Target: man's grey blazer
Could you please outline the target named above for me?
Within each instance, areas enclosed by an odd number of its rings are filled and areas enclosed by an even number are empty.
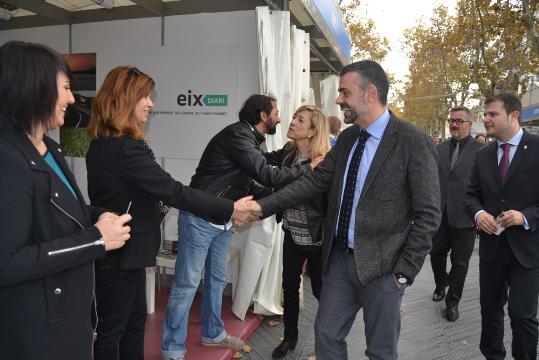
[[[441,210],[446,212],[449,226],[456,228],[470,228],[474,226],[474,220],[468,213],[465,206],[464,195],[467,189],[472,169],[474,165],[477,152],[484,146],[484,144],[470,137],[460,152],[452,171],[450,168],[450,148],[451,140],[445,141],[437,146],[439,158],[439,169],[441,200]]]
[[[441,221],[440,202],[440,192],[436,149],[430,137],[413,125],[398,119],[392,114],[372,162],[363,188],[355,215],[355,244],[354,253],[357,273],[361,282],[364,286],[377,277],[394,272],[402,273],[412,282],[422,266],[425,258],[431,248],[431,240]],[[322,266],[325,271],[334,243],[334,237],[344,180],[344,173],[350,152],[359,135],[360,128],[355,125],[348,128],[341,133],[336,144],[312,173],[301,177],[292,183],[270,196],[259,200],[264,215],[272,214],[306,200],[319,193],[327,192],[328,208],[325,224]]]

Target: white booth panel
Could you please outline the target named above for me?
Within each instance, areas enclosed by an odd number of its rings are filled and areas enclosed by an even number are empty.
[[[165,46],[172,47],[187,44],[216,44],[233,43],[238,44],[239,53],[238,64],[238,77],[237,81],[238,91],[237,105],[238,109],[248,96],[259,92],[258,70],[257,37],[255,11],[244,11],[171,16],[165,18]],[[202,72],[199,80],[211,82],[211,78],[206,77]]]
[[[136,65],[155,75],[156,86],[151,117],[149,121],[148,132],[154,153],[158,156],[168,158],[176,158],[199,159],[206,145],[214,134],[229,124],[237,121],[238,65],[238,44],[187,44],[173,47],[155,48],[136,48]]]
[[[92,23],[78,24],[72,25],[72,53],[80,53],[95,52],[97,55],[97,87],[98,89],[107,73],[116,66],[125,65],[133,65],[135,62],[135,49],[138,47],[160,47],[161,43],[161,18],[144,18],[142,19],[134,19]]]
[[[163,168],[175,179],[185,185],[189,185],[191,178],[194,174],[199,162],[199,159],[185,159],[167,158],[164,160],[164,164]],[[158,161],[162,161],[159,158]],[[163,165],[163,162],[159,163]]]
[[[2,45],[6,42],[13,40],[38,43],[48,46],[60,53],[69,53],[69,29],[68,25],[59,25],[57,26],[53,26],[30,28],[23,29],[5,30],[0,31],[0,45]]]

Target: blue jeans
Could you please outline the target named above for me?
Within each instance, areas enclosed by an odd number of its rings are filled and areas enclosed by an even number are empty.
[[[222,293],[226,284],[227,274],[227,258],[232,231],[216,229],[208,222],[187,212],[181,212],[178,219],[179,235],[178,253],[176,258],[175,277],[168,303],[163,329],[162,354],[168,357],[183,357],[186,351],[185,344],[187,333],[189,312],[197,289],[201,279],[201,273],[205,269],[201,308],[201,333],[202,341],[206,343],[218,343],[224,340],[227,336],[221,316]]]

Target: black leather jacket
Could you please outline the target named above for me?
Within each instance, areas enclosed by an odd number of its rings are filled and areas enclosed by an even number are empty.
[[[293,181],[304,173],[311,171],[309,165],[296,166],[285,168],[279,168],[268,164],[260,148],[265,139],[263,135],[258,132],[255,127],[245,122],[240,121],[226,127],[213,137],[205,148],[195,174],[191,180],[190,186],[218,196],[236,200],[250,194],[256,198],[268,195],[272,188],[281,187]],[[221,223],[226,219],[207,219],[213,222]]]

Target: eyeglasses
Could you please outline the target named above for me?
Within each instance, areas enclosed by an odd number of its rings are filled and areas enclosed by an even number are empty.
[[[460,126],[461,125],[465,124],[463,123],[471,122],[466,120],[460,119],[449,119],[447,120],[448,124],[450,124],[455,123]]]

